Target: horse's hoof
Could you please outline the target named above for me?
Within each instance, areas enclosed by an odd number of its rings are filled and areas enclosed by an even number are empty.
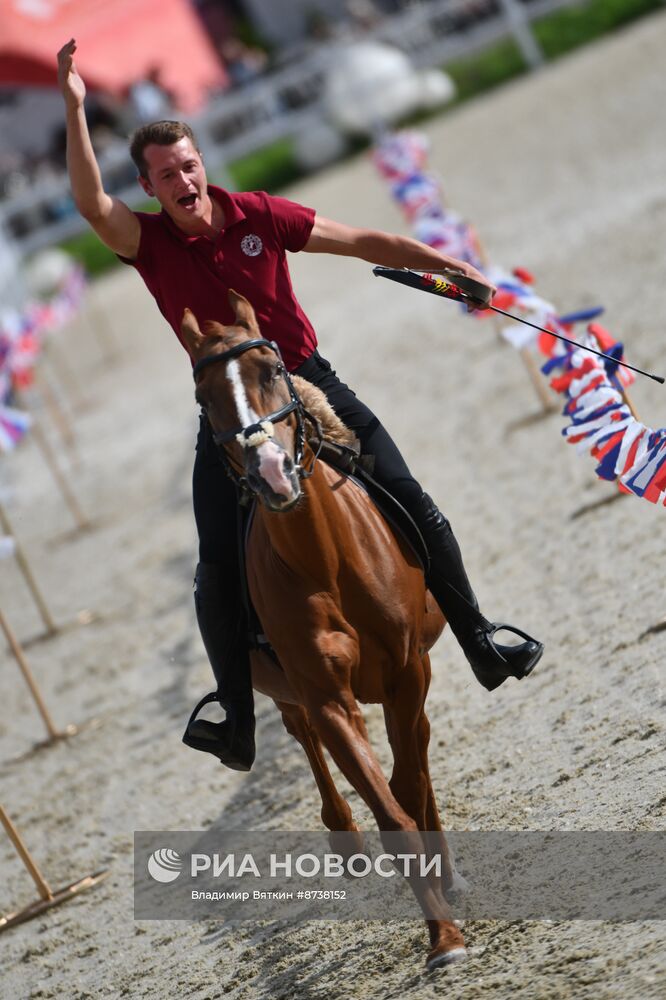
[[[466,948],[462,946],[447,951],[436,954],[428,958],[426,965],[427,971],[430,972],[441,967],[465,961],[468,957],[468,953]]]
[[[353,856],[357,854],[363,854],[365,851],[365,839],[362,831],[357,828],[349,831],[329,831],[328,839],[330,848],[333,853],[340,854],[346,863]]]

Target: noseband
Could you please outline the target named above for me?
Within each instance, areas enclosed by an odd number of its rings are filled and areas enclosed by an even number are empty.
[[[297,425],[294,465],[300,479],[308,478],[312,475],[317,458],[321,449],[323,437],[319,421],[307,411],[296,391],[285,366],[278,346],[275,342],[263,338],[259,338],[243,342],[219,354],[201,359],[193,366],[193,376],[196,384],[201,372],[212,364],[226,363],[237,358],[250,349],[268,347],[278,356],[278,373],[284,378],[290,397],[289,402],[271,413],[262,417],[258,422],[244,426],[240,425],[231,430],[213,433],[214,444],[221,447],[234,440],[244,449],[256,447],[273,437],[273,425],[283,420],[292,413],[296,413]],[[312,423],[318,438],[318,444],[310,469],[306,471],[302,465],[305,437],[305,421]],[[238,485],[247,488],[245,480],[237,476],[227,459],[227,470]]]

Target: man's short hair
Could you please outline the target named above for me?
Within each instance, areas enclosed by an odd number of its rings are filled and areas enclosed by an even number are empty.
[[[149,145],[154,144],[164,146],[172,145],[182,139],[187,138],[191,141],[194,147],[199,151],[198,143],[190,126],[186,122],[167,120],[162,120],[142,126],[133,132],[130,142],[130,154],[141,176],[148,179],[148,168],[144,156],[145,148]]]

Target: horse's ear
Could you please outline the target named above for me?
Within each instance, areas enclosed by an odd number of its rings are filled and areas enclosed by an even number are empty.
[[[229,302],[235,313],[236,319],[236,324],[251,329],[255,329],[257,324],[254,309],[246,298],[232,289],[229,289],[228,294]]]
[[[185,308],[181,324],[181,333],[188,351],[192,357],[196,356],[205,338],[200,329],[196,318],[189,308]]]

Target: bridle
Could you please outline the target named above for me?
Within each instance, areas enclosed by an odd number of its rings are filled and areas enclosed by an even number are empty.
[[[286,404],[252,424],[244,426],[240,425],[230,430],[212,433],[214,443],[220,448],[234,440],[244,449],[255,447],[273,437],[273,426],[294,412],[296,416],[297,423],[294,465],[299,479],[308,479],[312,474],[323,443],[323,435],[319,421],[306,409],[296,391],[284,363],[278,346],[275,342],[262,338],[247,340],[219,354],[200,359],[193,367],[193,377],[196,384],[202,371],[213,364],[226,363],[237,358],[248,350],[267,346],[277,355],[278,361],[277,373],[281,375],[287,387],[290,399]],[[307,471],[302,464],[305,441],[305,422],[312,424],[318,440],[317,447],[314,451],[311,466]],[[244,489],[250,489],[244,477],[240,477],[233,468],[228,457],[223,453],[228,473],[238,486]]]

